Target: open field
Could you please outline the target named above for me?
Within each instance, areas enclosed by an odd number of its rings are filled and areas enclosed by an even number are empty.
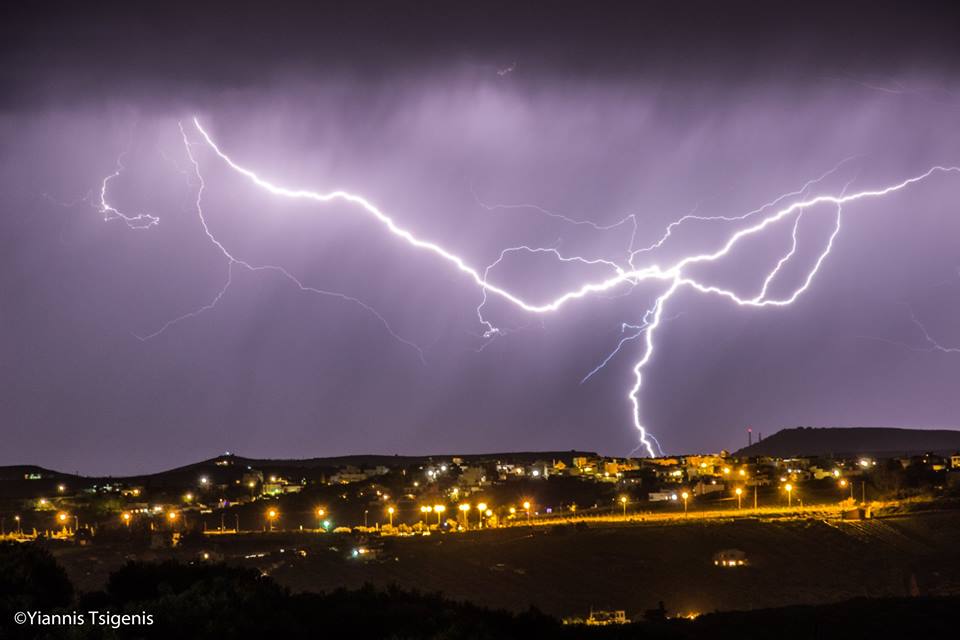
[[[54,552],[79,588],[97,589],[108,574],[128,557],[144,559],[209,557],[259,568],[292,589],[312,591],[373,584],[431,591],[493,607],[521,610],[532,605],[557,616],[581,615],[591,608],[621,608],[633,615],[663,600],[669,610],[679,613],[780,606],[788,604],[828,602],[861,596],[960,595],[960,510],[926,512],[860,521],[814,518],[755,518],[674,520],[670,523],[600,523],[546,527],[517,527],[462,534],[362,540],[347,535],[292,533],[210,536],[199,545],[172,550],[132,552],[120,546],[61,547]],[[733,568],[716,567],[711,560],[714,553],[731,547],[747,552],[748,566]],[[354,558],[351,551],[365,544],[375,552]]]

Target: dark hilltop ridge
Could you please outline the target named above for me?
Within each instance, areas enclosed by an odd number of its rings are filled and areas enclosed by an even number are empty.
[[[947,455],[960,451],[960,430],[931,430],[896,428],[830,428],[796,427],[782,430],[769,437],[737,451],[734,455],[747,457],[760,456],[786,457],[797,456],[844,456],[867,455],[882,457],[919,454],[929,452]]]
[[[0,481],[44,480],[49,481],[68,481],[74,479],[136,483],[160,483],[194,482],[198,473],[213,472],[227,463],[234,469],[255,468],[263,471],[295,476],[299,474],[309,475],[331,473],[345,466],[354,466],[362,468],[381,466],[389,468],[432,464],[436,462],[458,458],[468,463],[473,463],[501,459],[524,463],[533,463],[539,460],[548,461],[562,461],[570,466],[574,457],[598,457],[597,452],[574,450],[559,451],[530,451],[469,454],[431,454],[416,456],[407,455],[363,454],[295,459],[250,458],[228,453],[183,466],[150,473],[121,476],[107,476],[74,474],[28,464],[0,466]]]

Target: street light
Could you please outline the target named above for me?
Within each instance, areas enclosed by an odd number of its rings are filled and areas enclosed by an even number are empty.
[[[464,523],[464,528],[468,530],[469,528],[469,520],[468,513],[472,506],[468,503],[462,503],[457,507],[463,515]]]
[[[389,506],[387,510],[389,518],[389,522],[391,529],[393,526],[393,516],[395,512],[395,508],[393,506]]]
[[[21,524],[21,519],[19,515],[15,515],[14,518],[17,525],[18,536],[23,534],[22,533]]]
[[[527,520],[529,523],[530,519],[530,513],[531,503],[528,501],[524,501],[522,506],[526,513]]]
[[[130,513],[125,511],[121,514],[121,518],[125,525],[129,528],[130,523],[132,516]]]
[[[742,507],[742,495],[743,491],[742,488],[738,487],[735,489],[735,493],[737,497],[738,503],[738,509],[739,511]]]
[[[446,508],[444,505],[434,505],[433,509],[436,513],[438,518],[438,527],[441,526],[441,521],[442,513],[445,512]]]
[[[839,485],[841,488],[845,488],[849,486],[850,494],[850,499],[853,500],[854,498],[853,490],[854,490],[852,483],[845,479],[839,479]]]
[[[626,509],[627,501],[628,501],[626,496],[621,496],[619,500],[620,500],[622,506],[623,512],[623,516],[625,519],[626,515]]]
[[[266,515],[268,522],[269,530],[273,532],[273,526],[274,522],[279,516],[279,512],[275,508],[271,508],[267,510]]]
[[[483,524],[483,515],[487,510],[487,506],[485,502],[481,502],[477,504],[478,514],[478,520],[479,528],[482,528]]]
[[[688,501],[690,494],[686,491],[684,491],[680,494],[684,504],[684,512],[686,517],[688,513]]]
[[[77,531],[79,528],[79,521],[78,516],[74,515],[64,512],[59,512],[56,518],[59,523],[63,526],[64,531],[67,531],[67,523],[72,516],[74,523],[74,531]]]
[[[792,492],[793,488],[792,484],[788,483],[784,486],[788,496],[788,508],[792,507]]]

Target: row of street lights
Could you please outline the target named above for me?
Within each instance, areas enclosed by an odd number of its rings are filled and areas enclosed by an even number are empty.
[[[421,513],[426,518],[428,514],[437,514],[437,526],[442,525],[443,514],[448,510],[445,504],[435,504],[433,505],[423,505],[419,508]],[[484,502],[480,502],[475,505],[478,515],[478,526],[482,528],[484,517],[492,517],[495,512]],[[318,528],[328,529],[330,524],[329,520],[325,519],[327,512],[325,508],[319,506],[315,511],[318,521]],[[265,513],[269,529],[273,531],[273,525],[280,517],[279,511],[271,506]],[[458,509],[464,516],[465,524],[469,525],[468,514],[475,506],[468,503],[462,503],[458,505]],[[391,505],[386,508],[390,526],[393,527],[393,520],[398,510],[395,506]],[[532,504],[528,501],[523,501],[522,506],[529,521]],[[129,525],[129,513],[124,512],[123,517],[125,523]],[[512,506],[509,510],[512,516],[516,514],[517,509]]]
[[[478,516],[478,528],[483,528],[483,517],[493,517],[493,512],[486,503],[481,502],[476,505]],[[463,513],[465,528],[469,528],[469,522],[468,513],[473,507],[468,503],[463,503],[459,505],[459,510]]]
[[[685,517],[688,513],[689,501],[691,494],[687,491],[683,491],[678,495],[684,505],[684,511]],[[734,492],[737,499],[737,509],[742,511],[742,500],[745,490],[741,487],[735,487]],[[792,483],[786,483],[783,487],[787,494],[788,500],[788,507],[792,507],[792,494],[794,490]],[[622,496],[619,498],[623,511],[623,516],[626,517],[626,511],[628,500],[628,496]],[[755,486],[754,491],[754,508],[757,509],[757,491]],[[841,480],[840,485],[844,487],[848,485],[846,480]],[[673,494],[673,500],[677,499],[677,494]],[[852,487],[851,489],[851,498],[852,496]]]
[[[442,525],[442,517],[446,510],[446,506],[441,504],[421,505],[420,512],[425,515],[431,513],[436,513],[438,526]],[[483,528],[483,517],[493,517],[493,512],[486,503],[481,502],[476,505],[478,516],[478,527]],[[463,514],[465,526],[469,526],[469,512],[475,507],[468,503],[460,503],[457,508]],[[685,516],[688,515],[691,495],[688,491],[682,491],[679,496],[683,503]],[[791,483],[785,483],[784,488],[788,497],[788,507],[792,507],[792,495],[794,488]],[[744,492],[743,487],[736,487],[734,491],[738,502],[738,510],[742,510],[742,499]],[[522,507],[528,521],[530,520],[530,512],[533,505],[528,501],[523,501]],[[393,525],[393,517],[397,511],[395,507],[391,505],[386,510],[391,528]],[[626,510],[629,499],[625,496],[621,496],[619,500],[623,510],[623,516],[626,517]],[[267,513],[267,518],[271,522],[277,518],[278,514],[275,509],[270,509]],[[317,508],[317,518],[322,518],[327,514],[323,508]],[[516,515],[517,509],[511,506],[508,511],[512,516]],[[756,508],[757,493],[755,487],[754,494],[754,508]],[[841,480],[841,486],[846,486],[846,480]],[[324,520],[323,525],[329,524]]]
[[[437,516],[437,526],[442,525],[443,515],[446,511],[446,506],[442,504],[420,506],[420,512],[425,516],[434,512]],[[478,517],[478,527],[483,528],[483,517],[493,517],[493,512],[485,502],[479,502],[476,506]],[[276,508],[270,507],[265,514],[269,530],[273,530],[274,523],[279,519],[280,513]],[[330,522],[324,518],[327,514],[325,507],[317,507],[316,512],[318,520],[318,528],[328,529]],[[465,527],[469,527],[469,512],[475,507],[468,503],[460,503],[457,508],[463,514]],[[691,494],[687,491],[682,491],[679,496],[683,503],[685,517],[689,512],[689,501]],[[792,497],[794,486],[790,483],[786,483],[783,487],[787,494],[788,500],[788,507],[792,507]],[[744,492],[743,487],[736,487],[734,491],[737,498],[738,510],[742,510],[742,499]],[[395,506],[391,505],[386,508],[390,526],[393,527],[393,518],[397,511]],[[530,519],[530,513],[532,506],[530,501],[523,501],[522,506],[528,522]],[[121,518],[125,525],[129,527],[132,517],[129,512],[122,512]],[[621,496],[619,499],[625,518],[628,501],[627,496]],[[65,524],[70,515],[60,512],[57,517],[60,524]],[[167,516],[172,525],[178,518],[176,511],[170,511]],[[841,479],[839,483],[842,488],[850,485],[852,499],[852,485],[845,479]],[[509,513],[515,517],[517,511],[516,507],[509,507]],[[755,487],[754,492],[754,508],[756,508],[757,491]],[[19,527],[19,515],[16,519]]]
[[[420,506],[420,510],[423,515],[433,513],[437,514],[437,525],[441,526],[443,515],[446,511],[446,506],[442,504]],[[478,517],[478,527],[483,528],[483,517],[492,517],[494,513],[485,502],[479,502],[476,506]],[[280,516],[279,510],[271,506],[265,514],[270,532]],[[325,517],[327,513],[325,508],[319,506],[315,511],[318,519],[318,528],[329,529],[330,523]],[[78,518],[65,512],[59,512],[56,516],[57,523],[65,527],[71,516],[74,520],[75,529],[79,528]],[[460,503],[458,509],[463,514],[465,527],[469,528],[469,512],[475,507],[468,503]],[[685,516],[688,515],[690,494],[688,491],[682,491],[679,496],[683,503]],[[793,484],[788,482],[782,485],[788,496],[788,507],[792,508]],[[123,511],[120,516],[123,524],[129,528],[133,517],[129,511]],[[742,510],[743,487],[736,487],[734,491],[737,498],[737,509]],[[395,506],[389,505],[386,510],[391,528],[397,510]],[[850,497],[853,498],[853,485],[845,479],[840,479],[838,485],[843,488],[850,487]],[[621,496],[619,499],[625,518],[627,514],[628,496]],[[530,520],[531,502],[523,501],[522,507],[528,521]],[[166,514],[171,526],[178,520],[178,513],[172,510]],[[509,513],[514,517],[517,511],[516,507],[509,507]],[[15,519],[20,533],[20,517],[18,514]],[[756,508],[757,492],[755,487],[754,492],[754,508]]]
[[[444,504],[422,505],[419,509],[423,515],[433,513],[437,514],[437,525],[441,526],[443,514],[447,511]],[[478,502],[476,506],[479,528],[483,527],[484,517],[491,518],[494,514],[485,502]],[[280,517],[279,510],[271,506],[265,514],[269,530],[272,531],[275,523]],[[329,529],[330,521],[325,518],[327,514],[325,507],[318,507],[315,512],[318,519],[318,528]],[[56,521],[64,527],[72,516],[76,530],[80,528],[78,518],[65,512],[57,512]],[[465,528],[469,528],[469,512],[475,507],[468,503],[460,503],[457,508],[463,515]],[[679,496],[683,503],[685,516],[688,515],[691,494],[687,491],[682,491]],[[792,498],[794,487],[792,483],[787,482],[783,486],[788,498],[788,507],[792,508]],[[737,509],[742,510],[743,487],[736,487],[734,493],[737,499]],[[129,528],[133,518],[129,511],[123,511],[120,516],[123,524]],[[838,483],[841,488],[850,488],[850,498],[853,499],[853,484],[844,478],[840,478]],[[386,508],[391,528],[397,510],[395,506],[391,505]],[[627,496],[622,496],[618,499],[622,507],[623,518],[627,516],[627,505],[629,501]],[[521,504],[528,522],[530,519],[531,503],[527,499]],[[178,513],[172,510],[167,513],[167,519],[172,526],[178,519]],[[18,533],[21,532],[20,515],[15,516]],[[517,508],[511,506],[509,510],[510,516],[516,516]],[[754,491],[754,508],[757,508],[757,490],[755,486]],[[865,482],[862,482],[862,490],[865,495]],[[189,494],[185,497],[189,501],[193,496]],[[745,475],[741,469],[740,475]],[[673,499],[678,498],[675,493]]]
[[[440,526],[441,522],[442,515],[446,510],[445,505],[439,504],[438,505],[428,506],[430,505],[421,506],[420,510],[422,514],[427,514],[434,511],[437,515],[437,525]]]
[[[437,525],[441,526],[443,515],[446,511],[446,506],[442,504],[420,506],[420,510],[423,515],[433,513],[437,514]],[[478,527],[483,528],[483,517],[492,517],[494,513],[485,502],[479,502],[476,506],[478,517]],[[272,531],[275,523],[280,518],[280,511],[272,506],[265,513],[269,530]],[[318,519],[318,528],[329,529],[330,523],[325,517],[327,513],[325,508],[319,506],[315,511]],[[56,517],[58,523],[65,527],[70,518],[74,519],[75,529],[79,528],[78,518],[65,512],[59,512]],[[469,512],[475,507],[468,503],[462,503],[457,507],[463,515],[465,527],[469,528]],[[688,516],[690,494],[687,490],[678,494],[684,505],[684,514]],[[123,511],[120,516],[123,523],[128,529],[134,516],[128,511]],[[792,507],[792,496],[794,488],[791,482],[783,485],[788,497],[788,507]],[[742,509],[742,499],[744,492],[743,487],[736,487],[734,491],[737,498],[738,510]],[[391,505],[386,508],[390,526],[393,527],[393,518],[397,511],[395,506]],[[167,519],[172,526],[178,519],[178,513],[172,510],[167,513]],[[523,501],[522,507],[528,521],[530,520],[531,502]],[[628,500],[627,496],[621,496],[619,500],[623,510],[623,516],[626,517]],[[851,499],[853,496],[853,486],[845,479],[840,479],[839,485],[844,488],[850,485]],[[510,516],[515,516],[517,511],[516,507],[509,507]],[[20,533],[20,518],[19,515],[14,517]],[[754,506],[756,509],[756,487],[754,493]]]

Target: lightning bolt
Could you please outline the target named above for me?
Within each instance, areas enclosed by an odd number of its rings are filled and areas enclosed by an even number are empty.
[[[147,341],[159,336],[175,325],[198,316],[215,308],[225,295],[233,282],[234,268],[240,267],[251,272],[273,272],[281,276],[303,292],[332,297],[353,303],[372,315],[381,323],[389,335],[416,352],[422,364],[427,364],[422,348],[412,341],[401,336],[392,327],[383,315],[370,305],[355,297],[346,294],[307,285],[282,266],[270,264],[255,264],[237,257],[213,233],[204,213],[202,202],[206,184],[200,170],[200,166],[192,150],[192,144],[181,122],[179,127],[184,147],[192,169],[192,173],[198,183],[194,207],[204,233],[209,240],[227,260],[227,275],[224,283],[209,302],[193,310],[166,321],[155,331],[143,335],[134,334],[140,341]],[[127,215],[106,201],[108,183],[119,176],[123,168],[122,161],[118,160],[117,170],[103,179],[100,194],[100,210],[105,213],[105,220],[121,219],[132,229],[148,228],[160,222],[157,217],[147,214]],[[165,160],[172,163],[180,173],[185,173],[175,162],[164,156]]]
[[[917,317],[915,313],[911,310],[910,313],[911,320],[914,324],[920,330],[929,346],[931,351],[938,351],[944,353],[960,353],[960,347],[951,347],[945,346],[931,336],[929,332],[922,322]]]
[[[693,221],[698,222],[739,222],[759,214],[776,206],[792,197],[801,197],[812,187],[818,184],[835,173],[844,165],[855,159],[857,156],[851,156],[842,160],[833,167],[819,176],[809,180],[798,189],[794,191],[782,194],[757,208],[740,215],[730,216],[720,215],[706,216],[695,214],[699,206],[695,207],[693,212],[687,214],[668,224],[663,235],[651,244],[631,252],[631,266],[633,266],[633,259],[640,254],[653,251],[660,248],[671,238],[673,231],[685,223]]]
[[[628,328],[634,332],[622,338],[611,352],[595,367],[581,379],[580,384],[583,384],[600,371],[613,359],[624,345],[640,337],[650,324],[645,317],[643,324],[637,325],[626,323],[621,324],[621,333],[626,332]]]
[[[604,225],[587,219],[576,218],[548,210],[538,205],[525,203],[513,204],[491,204],[483,201],[471,185],[471,192],[477,204],[487,211],[510,210],[531,210],[550,218],[557,219],[574,226],[585,226],[597,231],[608,231],[616,229],[628,223],[632,224],[627,251],[627,258],[628,264],[634,253],[634,243],[638,227],[636,214],[628,214],[616,222]]]
[[[563,256],[558,249],[547,247],[531,247],[527,245],[520,245],[502,250],[498,258],[484,269],[483,281],[488,283],[490,271],[500,264],[510,254],[523,252],[529,254],[552,254],[558,262],[575,263],[586,265],[603,265],[615,272],[623,274],[623,270],[615,262],[601,258],[585,258],[578,256]],[[487,289],[483,288],[481,292],[482,299],[477,308],[478,319],[485,330],[483,334],[483,338],[490,338],[503,333],[502,329],[492,324],[483,314],[483,309],[487,302]]]
[[[927,345],[923,347],[913,345],[881,337],[866,335],[856,336],[860,339],[883,343],[903,348],[910,351],[930,353],[934,352],[949,353],[960,353],[960,347],[946,346],[935,339],[910,305],[905,302],[901,302],[915,327],[921,332]],[[956,285],[957,279],[949,279],[940,281],[930,285],[930,288]],[[960,276],[960,266],[956,270]]]
[[[917,316],[913,309],[905,304],[909,316],[911,321],[921,333],[927,346],[923,347],[916,346],[901,342],[880,337],[870,336],[858,336],[862,339],[884,343],[903,348],[910,351],[930,353],[937,352],[951,354],[956,353],[960,353],[960,347],[946,346],[933,337],[930,333],[927,328]]]
[[[633,367],[634,383],[627,394],[641,447],[653,457],[655,440],[641,420],[640,392],[645,369],[655,355],[656,337],[664,319],[665,309],[678,291],[685,290],[718,297],[743,307],[757,308],[789,306],[808,290],[832,249],[841,228],[841,211],[844,206],[861,200],[881,198],[904,189],[939,173],[959,173],[960,167],[936,165],[919,174],[887,186],[847,193],[847,186],[839,195],[823,194],[810,197],[803,196],[808,189],[838,169],[840,165],[806,184],[799,190],[781,196],[755,210],[736,216],[703,216],[688,214],[669,224],[661,237],[653,244],[634,250],[632,236],[628,264],[620,265],[611,260],[562,255],[556,248],[521,246],[504,249],[495,261],[483,269],[475,268],[449,249],[421,238],[363,196],[341,190],[323,192],[277,185],[237,162],[221,149],[195,117],[192,123],[205,144],[223,163],[257,187],[279,197],[307,200],[323,204],[338,201],[354,205],[357,211],[374,219],[389,233],[416,249],[431,254],[449,264],[480,288],[483,298],[477,312],[487,338],[497,335],[500,330],[482,314],[488,296],[497,297],[527,313],[539,315],[553,313],[574,302],[622,287],[630,289],[646,281],[664,287],[645,312],[641,325],[623,325],[634,332],[622,339],[611,358],[625,342],[642,339],[643,353]],[[752,296],[743,296],[730,289],[700,281],[689,273],[696,267],[715,263],[730,255],[744,239],[762,234],[778,223],[793,218],[791,247],[762,278],[758,292]],[[606,272],[605,276],[591,279],[551,299],[530,301],[492,279],[492,270],[508,256],[521,253],[548,254],[560,263],[574,263]],[[654,263],[639,267],[634,263],[638,256],[662,247],[680,225],[693,220],[751,223],[734,231],[714,250],[685,256],[666,266]],[[824,205],[834,211],[832,230],[824,246],[798,286],[781,297],[769,296],[769,290],[782,269],[796,254],[801,217]],[[230,286],[233,270],[237,265],[252,271],[265,270],[276,271],[303,289],[326,295],[335,295],[362,304],[349,296],[305,287],[282,267],[271,265],[254,265],[234,257],[212,233],[203,214],[200,202],[204,187],[199,164],[191,149],[192,144],[181,124],[184,143],[199,184],[196,207],[205,234],[228,260],[228,281],[210,304],[182,318],[191,317],[215,305]],[[182,319],[178,318],[161,328],[160,332]],[[628,216],[611,227],[626,224]],[[567,218],[571,222],[578,224],[586,222]],[[377,314],[390,332],[389,325]]]
[[[107,194],[109,183],[120,176],[124,169],[123,161],[124,153],[118,157],[115,171],[107,176],[102,181],[99,196],[99,211],[104,217],[105,221],[120,219],[131,229],[147,229],[159,223],[159,218],[151,214],[141,213],[130,215],[122,212],[107,202]]]

